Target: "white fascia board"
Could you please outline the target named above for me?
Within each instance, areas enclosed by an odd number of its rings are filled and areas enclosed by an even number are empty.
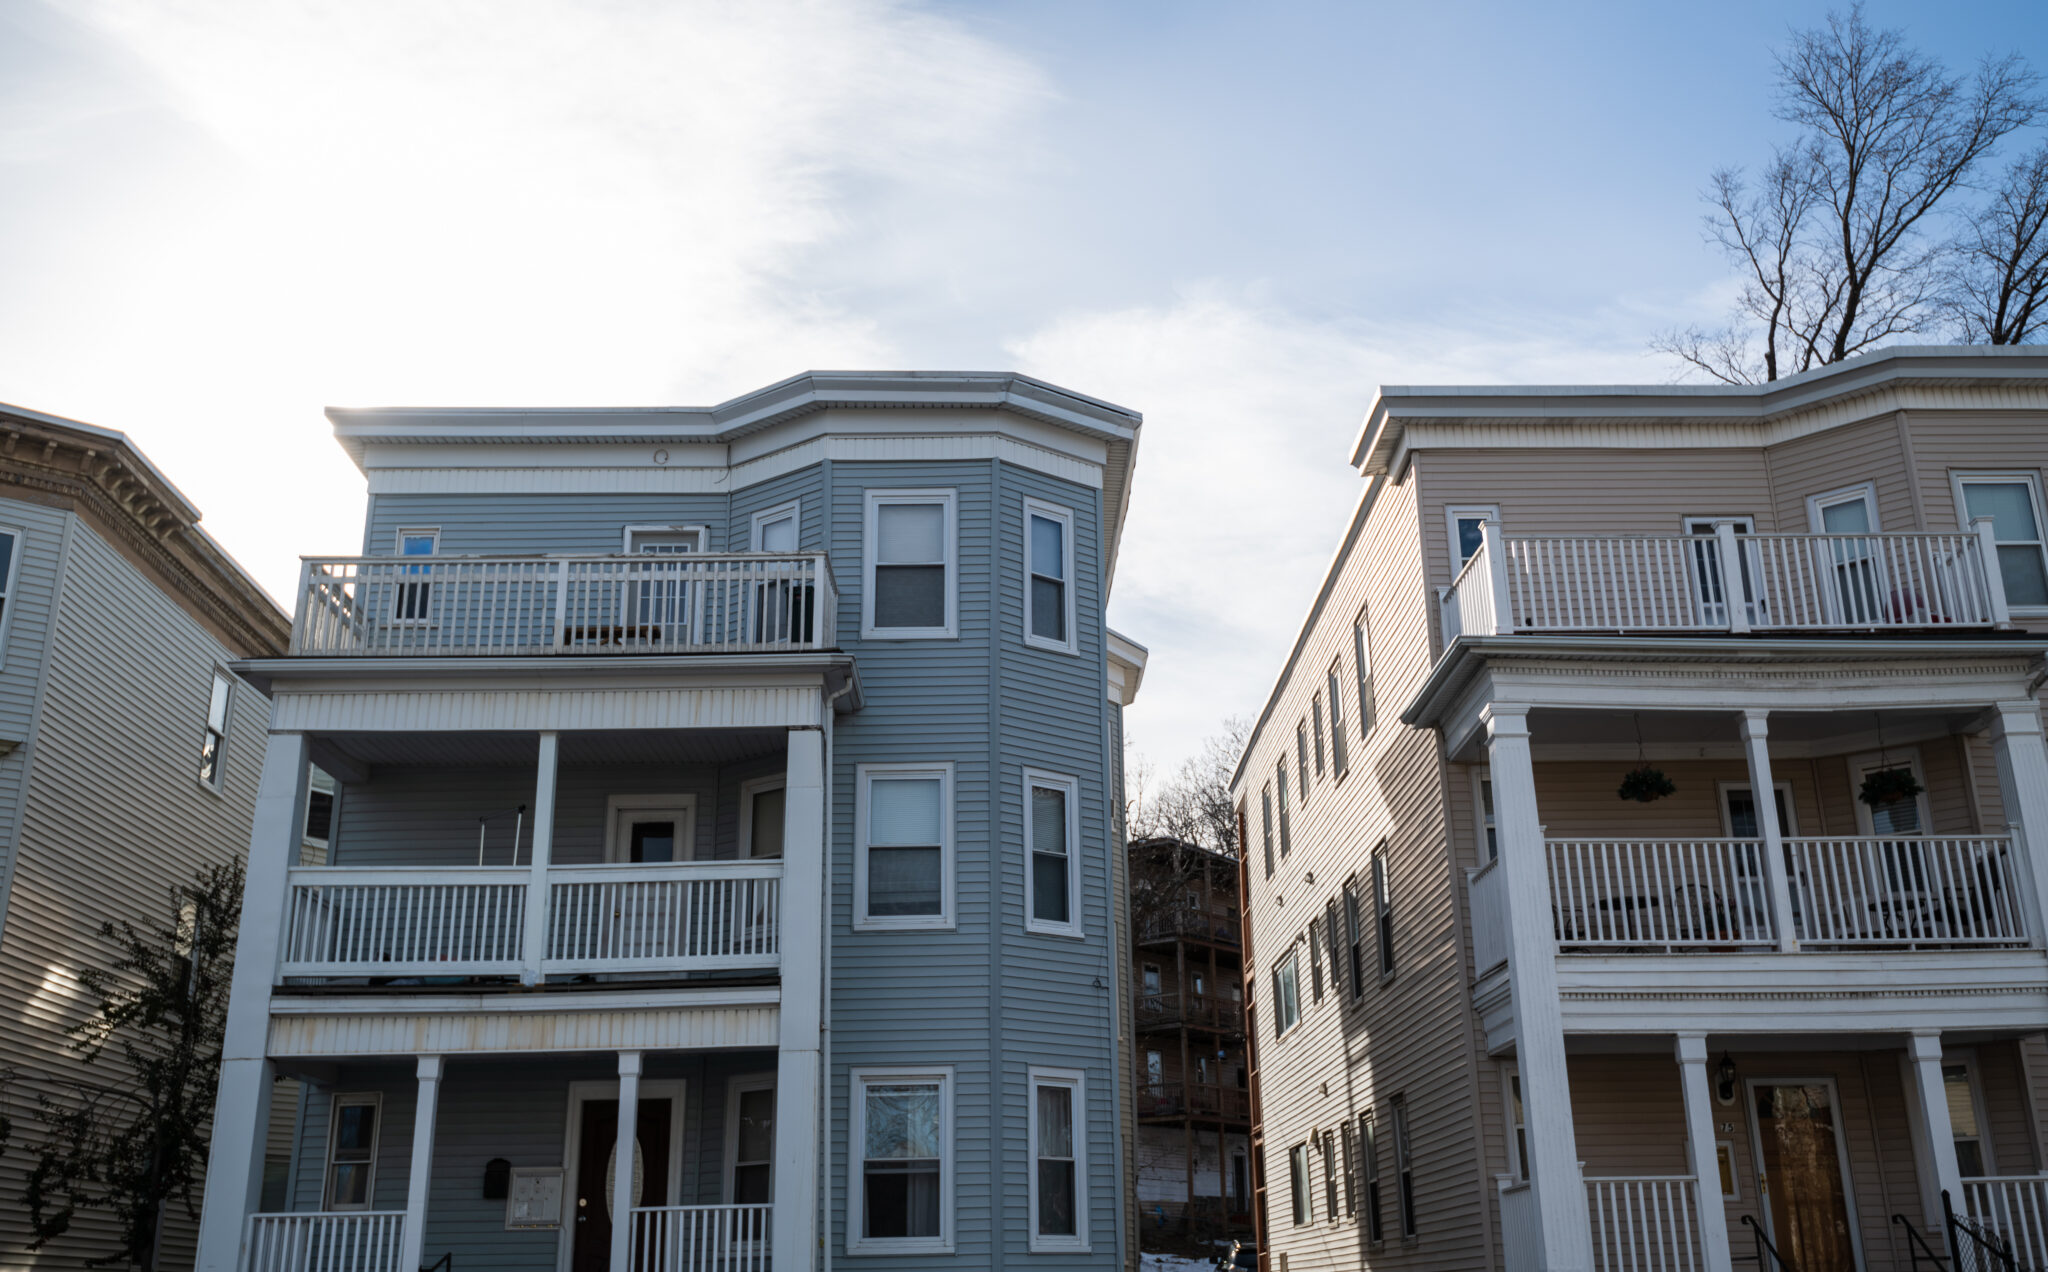
[[[1125,706],[1131,705],[1137,696],[1149,657],[1149,650],[1112,629],[1107,629],[1107,642],[1110,679],[1114,700]]]
[[[732,459],[727,444],[695,441],[665,444],[602,442],[483,442],[471,444],[428,443],[406,444],[378,441],[363,446],[363,467],[367,472],[382,469],[565,469],[724,468]]]
[[[1006,436],[1023,443],[1099,466],[1108,463],[1108,442],[1098,434],[1083,434],[1007,410],[915,409],[885,406],[871,409],[823,409],[766,432],[750,434],[731,443],[732,463],[737,466],[818,438],[901,437],[933,436],[948,437],[982,434]]]

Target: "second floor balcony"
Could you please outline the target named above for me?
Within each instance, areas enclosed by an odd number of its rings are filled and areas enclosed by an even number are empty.
[[[305,657],[361,657],[772,653],[835,649],[837,599],[825,554],[679,553],[582,556],[306,557],[296,602],[290,654]]]
[[[1713,534],[1606,536],[1509,536],[1491,521],[1482,528],[1482,544],[1439,597],[1444,644],[1464,636],[1643,632],[1685,634],[1772,632],[1994,629],[2011,625],[1990,520],[1982,519],[1968,531],[1953,533],[1874,534],[1740,534],[1733,522],[1718,523]]]

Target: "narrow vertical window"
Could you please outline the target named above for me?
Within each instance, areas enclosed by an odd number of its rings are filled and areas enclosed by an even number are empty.
[[[1033,1219],[1029,1247],[1034,1251],[1074,1251],[1087,1249],[1086,1197],[1080,1167],[1085,1160],[1082,1074],[1075,1071],[1034,1068],[1030,1070],[1031,1101],[1029,1134],[1033,1149],[1030,1208]]]
[[[1287,958],[1277,965],[1273,973],[1275,1000],[1276,1038],[1283,1036],[1299,1021],[1299,975],[1298,952],[1290,952]]]
[[[1987,1174],[1987,1155],[1969,1064],[1945,1062],[1942,1066],[1944,1089],[1960,1174],[1967,1179]]]
[[[1262,788],[1262,821],[1261,825],[1265,876],[1269,878],[1275,873],[1275,864],[1273,822],[1273,807],[1271,787]]]
[[[1527,1180],[1529,1176],[1524,1110],[1518,1071],[1510,1070],[1508,1074],[1509,1106],[1512,1134],[1512,1150],[1514,1154],[1514,1169],[1520,1179]]]
[[[1376,1125],[1373,1113],[1369,1111],[1360,1118],[1361,1162],[1364,1184],[1364,1201],[1367,1237],[1370,1242],[1379,1243],[1384,1239],[1381,1187]]]
[[[816,582],[773,577],[753,585],[753,640],[758,643],[771,644],[813,640],[815,631]],[[800,550],[801,506],[800,499],[752,514],[750,548],[755,551],[793,557]],[[779,564],[773,568],[778,574],[788,568]]]
[[[1080,936],[1079,899],[1079,873],[1073,850],[1077,839],[1077,781],[1073,778],[1026,771],[1025,833],[1028,846],[1027,878],[1030,893],[1027,926],[1028,930]]]
[[[1309,778],[1309,756],[1308,723],[1306,718],[1298,722],[1296,744],[1298,791],[1298,797],[1302,805],[1306,805],[1311,786]]]
[[[865,635],[893,638],[949,638],[955,636],[955,581],[953,577],[955,497],[952,491],[868,491],[867,496],[867,584],[864,615]]]
[[[1363,996],[1365,986],[1363,952],[1364,930],[1361,919],[1359,895],[1355,879],[1346,883],[1343,898],[1346,943],[1351,996],[1355,1002]]]
[[[1479,551],[1483,543],[1483,525],[1490,520],[1498,520],[1499,514],[1497,506],[1454,506],[1445,508],[1453,560],[1453,574],[1460,572]]]
[[[1337,902],[1334,898],[1326,904],[1322,925],[1323,936],[1329,961],[1331,990],[1334,995],[1341,995],[1346,981],[1345,972],[1345,959],[1342,947],[1343,941],[1340,931],[1341,918]]]
[[[1374,702],[1368,611],[1362,609],[1354,622],[1354,652],[1359,704],[1359,731],[1361,739],[1368,737],[1373,726]]]
[[[951,925],[951,766],[871,765],[860,767],[856,926],[868,927],[942,927]]]
[[[783,855],[786,803],[786,777],[777,776],[742,783],[740,790],[740,814],[741,820],[740,851],[744,857],[755,859],[780,859]]]
[[[1290,1151],[1290,1182],[1292,1205],[1292,1219],[1295,1226],[1304,1226],[1312,1221],[1312,1204],[1309,1181],[1308,1145],[1304,1143],[1294,1146]]]
[[[1312,696],[1311,708],[1313,749],[1316,775],[1320,778],[1325,774],[1324,717],[1322,696],[1318,693]]]
[[[1026,609],[1026,643],[1071,651],[1075,648],[1072,579],[1073,570],[1072,511],[1033,500],[1025,500],[1027,566]]]
[[[1337,1182],[1335,1138],[1333,1132],[1324,1130],[1321,1137],[1321,1153],[1323,1160],[1325,1222],[1336,1223],[1339,1217],[1338,1187]]]
[[[1286,857],[1291,851],[1291,839],[1287,787],[1287,774],[1284,758],[1277,768],[1276,777],[1278,796],[1279,842],[1281,857]]]
[[[415,564],[400,567],[401,580],[395,592],[394,619],[403,622],[424,622],[430,617],[432,584],[424,579],[432,573],[432,565]],[[439,529],[402,529],[397,532],[398,555],[407,558],[430,557],[437,554]]]
[[[950,1073],[925,1073],[889,1070],[854,1070],[851,1078],[860,1129],[860,1162],[852,1208],[858,1216],[857,1233],[849,1238],[849,1247],[870,1252],[942,1252],[951,1247],[950,1184]]]
[[[732,1205],[770,1204],[773,1200],[773,1152],[776,1093],[773,1078],[735,1079],[730,1088],[728,1104],[728,1197]]]
[[[1312,1001],[1321,1002],[1323,995],[1323,920],[1318,917],[1310,920],[1308,936],[1308,944],[1310,955]]]
[[[336,1094],[331,1105],[325,1208],[329,1210],[368,1210],[375,1201],[374,1182],[382,1096],[374,1094]]]
[[[223,751],[228,730],[233,683],[225,672],[215,671],[212,678],[199,764],[199,780],[207,786],[218,789],[221,783]]]
[[[1477,777],[1478,802],[1485,860],[1491,862],[1498,859],[1499,850],[1493,790],[1489,775],[1482,774]]]
[[[1355,1216],[1357,1212],[1358,1195],[1358,1147],[1355,1124],[1347,1118],[1342,1127],[1343,1176],[1344,1188],[1344,1207],[1346,1216]]]
[[[12,594],[13,571],[18,555],[19,535],[11,531],[0,531],[0,631],[5,631],[4,625]]]
[[[1326,689],[1330,705],[1330,734],[1332,771],[1336,777],[1341,778],[1348,772],[1348,747],[1343,718],[1343,701],[1341,685],[1341,658],[1331,665],[1326,674]]]
[[[1392,1107],[1395,1163],[1401,1227],[1403,1237],[1413,1237],[1417,1231],[1417,1221],[1408,1111],[1404,1100],[1396,1099]]]
[[[1393,921],[1385,844],[1376,849],[1372,858],[1374,899],[1381,977],[1393,976],[1395,968]]]

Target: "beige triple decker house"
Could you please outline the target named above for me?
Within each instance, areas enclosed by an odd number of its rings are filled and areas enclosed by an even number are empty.
[[[2048,349],[1899,348],[1760,387],[1383,388],[1352,455],[1366,488],[1234,779],[1246,831],[1246,955],[1262,1253],[1278,1272],[1361,1267],[1635,1272],[1878,1272],[1883,1269],[2048,1267],[2048,769],[2039,696],[2048,646]]]

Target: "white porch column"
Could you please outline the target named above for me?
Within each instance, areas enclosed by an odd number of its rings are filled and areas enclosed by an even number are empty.
[[[1526,706],[1495,704],[1486,709],[1491,775],[1508,918],[1509,984],[1516,1024],[1516,1054],[1522,1092],[1532,1191],[1541,1231],[1535,1266],[1543,1272],[1586,1272],[1591,1266],[1589,1211],[1577,1150],[1564,1050],[1556,969],[1556,944],[1544,844],[1535,791]]]
[[[2028,920],[2029,933],[2037,943],[2048,941],[2048,840],[2048,748],[2044,748],[2043,726],[2039,703],[2030,700],[1997,703],[1991,734],[2005,814],[2015,833],[2015,850],[2024,862],[2033,900]]]
[[[247,1216],[260,1205],[264,1143],[267,1136],[274,1070],[266,1056],[270,998],[276,976],[290,870],[300,849],[309,772],[305,737],[299,733],[273,732],[268,736],[251,831],[241,919],[227,1015],[196,1266],[202,1272],[237,1272]]]
[[[555,819],[555,801],[558,758],[558,735],[554,732],[541,732],[539,744],[529,880],[526,888],[521,979],[524,985],[540,984],[548,927],[548,871],[551,858],[552,831]]]
[[[609,1265],[611,1272],[629,1272],[631,1265],[634,1153],[637,1140],[637,1109],[642,1061],[641,1052],[621,1052],[618,1059],[619,1071],[618,1121],[611,1217],[611,1248]]]
[[[1740,727],[1750,774],[1752,795],[1760,837],[1763,841],[1763,863],[1779,950],[1786,952],[1796,951],[1797,946],[1790,878],[1786,866],[1782,828],[1778,820],[1776,795],[1768,749],[1768,711],[1764,709],[1744,710]]]
[[[417,1058],[417,1095],[408,1180],[405,1224],[402,1237],[400,1269],[410,1270],[422,1267],[424,1230],[431,1180],[439,1085],[442,1074],[442,1056],[422,1055]]]
[[[780,950],[781,997],[774,1135],[772,1242],[776,1272],[815,1267],[818,1246],[818,1148],[821,1120],[819,1093],[825,926],[826,812],[824,803],[823,732],[817,728],[791,729],[787,742],[783,878],[781,883]]]
[[[1926,1139],[1926,1156],[1920,1164],[1923,1176],[1934,1184],[1937,1204],[1940,1192],[1947,1192],[1958,1210],[1964,1205],[1959,1168],[1942,1071],[1942,1047],[1939,1030],[1917,1030],[1909,1036],[1908,1055],[1919,1117]],[[1930,1225],[1939,1221],[1930,1215]]]
[[[1675,1040],[1687,1126],[1687,1142],[1690,1165],[1695,1179],[1704,1272],[1730,1272],[1732,1265],[1725,1206],[1722,1199],[1712,1109],[1712,1095],[1706,1069],[1708,1053],[1704,1034],[1680,1034]]]

